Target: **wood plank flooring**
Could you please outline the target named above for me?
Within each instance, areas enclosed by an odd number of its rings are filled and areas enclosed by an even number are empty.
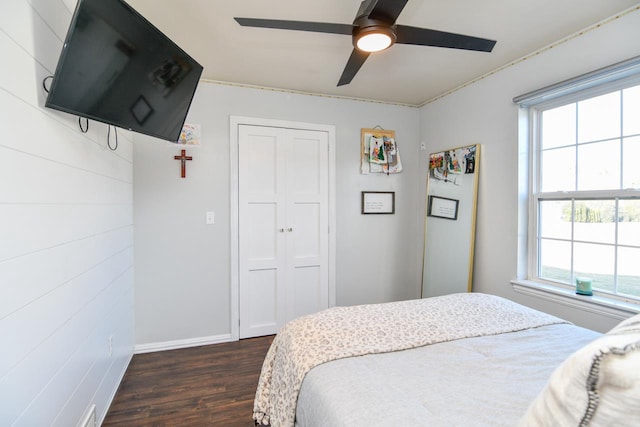
[[[249,427],[254,425],[252,418],[253,402],[261,365],[274,336],[267,336],[220,344],[184,349],[134,355],[102,426],[199,426]]]

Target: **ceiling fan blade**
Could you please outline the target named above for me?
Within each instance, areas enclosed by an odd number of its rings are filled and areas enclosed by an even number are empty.
[[[389,22],[391,24],[395,23],[395,22],[409,0],[378,0],[373,7],[372,11],[369,14],[369,18],[372,19],[380,20]]]
[[[341,86],[349,84],[355,76],[370,54],[369,52],[361,51],[357,49],[353,49],[353,50],[337,85],[337,86]]]
[[[283,20],[265,19],[245,18],[235,17],[234,19],[242,26],[291,30],[292,30],[337,34],[352,35],[353,29],[353,25],[349,24],[324,23],[320,22],[313,22],[297,21]]]
[[[396,43],[451,48],[486,52],[491,52],[497,41],[435,30],[419,28],[401,25],[396,25],[396,32],[397,38]]]

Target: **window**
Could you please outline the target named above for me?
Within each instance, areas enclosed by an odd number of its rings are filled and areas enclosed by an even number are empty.
[[[541,91],[537,91],[538,103],[528,98],[527,103],[518,102],[529,109],[530,142],[529,247],[529,279],[568,289],[575,289],[575,281],[578,277],[591,279],[594,294],[640,303],[640,73],[617,78],[610,73],[602,73],[605,77],[590,75],[587,87],[575,84],[575,80],[565,84],[565,91],[560,84],[553,87],[554,95],[540,100]],[[640,60],[635,59],[635,67],[640,68]]]

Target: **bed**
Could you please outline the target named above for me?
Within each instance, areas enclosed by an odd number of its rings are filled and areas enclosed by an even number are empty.
[[[276,336],[266,356],[257,388],[253,414],[256,424],[275,427],[440,426],[535,426],[640,425],[640,315],[625,321],[604,335],[570,324],[563,320],[496,296],[477,293],[468,293],[392,303],[333,308],[288,322]]]

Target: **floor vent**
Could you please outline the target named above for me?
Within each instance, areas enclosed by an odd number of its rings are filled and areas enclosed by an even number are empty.
[[[96,408],[95,404],[92,404],[81,421],[78,425],[78,427],[96,427]]]

